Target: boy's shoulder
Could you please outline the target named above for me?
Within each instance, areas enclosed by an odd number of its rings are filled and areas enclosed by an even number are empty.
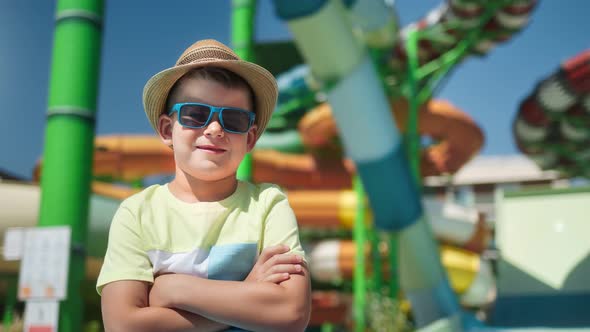
[[[286,197],[284,190],[279,186],[275,184],[271,183],[259,183],[243,182],[243,185],[247,186],[248,190],[247,191],[250,196],[256,199],[264,200],[271,199],[278,197]]]
[[[146,203],[150,203],[153,201],[158,201],[155,198],[160,195],[162,190],[164,186],[158,184],[154,184],[130,196],[121,202],[121,206],[130,210],[136,210]]]

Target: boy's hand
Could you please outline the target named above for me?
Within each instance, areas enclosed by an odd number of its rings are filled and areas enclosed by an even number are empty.
[[[292,254],[285,254],[291,249],[284,245],[278,245],[266,248],[261,253],[256,263],[249,274],[244,281],[249,282],[256,282],[263,281],[275,283],[279,283],[288,279],[291,274],[299,274],[303,271],[301,264],[304,262],[300,256]]]

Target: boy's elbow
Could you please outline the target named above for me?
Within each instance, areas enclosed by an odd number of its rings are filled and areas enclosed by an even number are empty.
[[[281,329],[281,331],[290,332],[300,332],[304,331],[307,327],[309,319],[305,318],[306,319],[300,319],[292,321],[288,326],[283,329]]]
[[[310,305],[295,305],[290,308],[285,320],[284,326],[279,331],[292,332],[300,332],[305,330],[308,324],[310,317]]]

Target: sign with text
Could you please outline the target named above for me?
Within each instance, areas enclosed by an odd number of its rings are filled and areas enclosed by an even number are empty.
[[[70,242],[71,230],[69,226],[56,226],[52,227],[47,227],[29,228],[25,230],[23,255],[20,267],[18,290],[18,298],[23,301],[34,299],[39,300],[62,300],[66,298],[67,288],[67,281],[70,251]]]
[[[24,246],[24,237],[26,228],[22,227],[12,227],[5,230],[4,237],[3,256],[5,261],[11,261],[20,260],[22,257]]]
[[[56,301],[28,301],[25,303],[24,322],[24,332],[57,332],[58,323],[59,303]]]

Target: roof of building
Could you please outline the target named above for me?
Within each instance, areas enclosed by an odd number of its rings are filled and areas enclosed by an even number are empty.
[[[552,181],[560,178],[559,173],[555,171],[551,171],[543,170],[530,159],[524,155],[495,155],[491,156],[477,156],[465,165],[453,176],[431,176],[424,179],[425,186],[460,185],[495,184],[504,183],[516,183],[542,181]]]
[[[0,179],[7,180],[14,180],[23,181],[24,179],[16,175],[0,169]]]

